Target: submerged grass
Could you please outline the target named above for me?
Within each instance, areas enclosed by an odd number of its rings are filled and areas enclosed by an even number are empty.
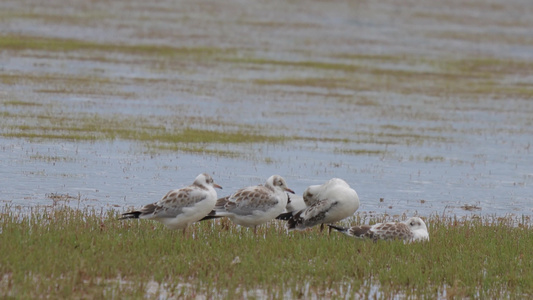
[[[146,144],[149,149],[155,149],[173,151],[177,150],[194,153],[206,153],[223,156],[239,156],[239,151],[227,151],[219,149],[206,149],[204,145],[268,143],[281,143],[287,139],[282,136],[270,136],[257,133],[257,128],[247,128],[243,126],[221,125],[214,129],[193,128],[183,123],[183,120],[166,127],[154,118],[113,114],[108,115],[87,113],[71,114],[52,113],[45,111],[40,112],[30,112],[31,115],[22,115],[18,113],[5,112],[3,122],[3,128],[0,135],[9,138],[20,138],[54,140],[94,141],[101,140],[113,140],[118,139],[134,141]],[[212,125],[207,120],[205,125],[196,123],[198,127]],[[22,123],[18,121],[24,118],[29,121]],[[237,129],[227,129],[227,127],[237,127]]]
[[[334,151],[337,153],[353,155],[375,155],[382,156],[388,153],[387,152],[386,150],[358,149],[344,149],[336,148]]]
[[[307,232],[286,234],[281,223],[272,223],[261,228],[257,237],[251,231],[234,226],[227,220],[204,222],[192,225],[187,236],[150,221],[117,221],[118,212],[87,209],[74,209],[63,206],[52,208],[34,208],[28,213],[6,205],[1,212],[0,274],[1,278],[0,294],[9,297],[29,298],[40,297],[82,298],[107,297],[176,297],[193,298],[198,296],[235,298],[252,297],[276,298],[343,297],[422,297],[453,296],[475,298],[525,297],[533,295],[533,274],[531,220],[523,220],[490,218],[462,220],[434,216],[427,219],[431,238],[431,242],[408,245],[398,242],[374,242],[356,240],[337,234],[328,235],[315,228]],[[383,221],[376,219],[363,220],[358,216],[353,220],[358,223]]]
[[[474,98],[487,95],[493,98],[532,98],[533,92],[529,82],[512,82],[508,78],[515,78],[517,73],[527,76],[527,70],[531,69],[531,61],[505,58],[443,58],[435,59],[423,58],[407,55],[389,56],[369,55],[334,55],[333,58],[340,58],[344,60],[333,62],[307,61],[283,61],[255,58],[234,59],[230,61],[255,65],[269,65],[290,70],[295,68],[310,69],[314,71],[312,76],[302,77],[291,77],[268,79],[257,79],[253,82],[258,85],[275,86],[291,86],[300,88],[311,87],[331,90],[344,89],[357,91],[366,90],[388,90],[403,94],[421,94],[434,96],[447,97],[459,95],[463,97]]]
[[[161,45],[138,44],[132,45],[128,44],[106,43],[101,43],[72,39],[18,35],[10,34],[12,35],[0,35],[0,47],[5,51],[19,51],[26,50],[56,52],[64,52],[83,51],[87,52],[96,51],[104,53],[121,53],[135,55],[147,55],[151,57],[171,57],[175,56],[200,57],[212,56],[222,54],[234,53],[236,50],[211,47],[176,47]]]
[[[307,135],[281,135],[284,131],[274,125],[264,126],[226,122],[209,117],[182,116],[171,118],[156,116],[131,115],[119,113],[105,113],[72,112],[59,110],[56,102],[42,104],[26,101],[11,100],[2,102],[4,111],[0,111],[3,116],[0,120],[0,136],[7,138],[21,138],[35,140],[105,141],[112,140],[125,140],[139,143],[150,151],[180,151],[190,153],[199,153],[227,157],[241,157],[250,155],[250,148],[234,147],[230,149],[228,145],[280,144],[287,142],[316,142],[337,144],[335,152],[352,155],[385,155],[387,150],[373,149],[352,149],[353,145],[362,143],[378,145],[401,144],[407,145],[431,142],[451,142],[451,139],[433,135],[417,133],[413,131],[405,131],[400,127],[387,127],[383,130],[357,131],[346,137]],[[33,109],[23,109],[29,106]]]

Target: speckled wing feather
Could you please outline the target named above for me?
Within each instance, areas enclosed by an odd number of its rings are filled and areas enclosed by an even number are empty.
[[[396,239],[407,240],[412,238],[413,234],[410,228],[406,224],[402,223],[394,223],[384,223],[375,225],[368,231],[372,233],[374,239],[381,239],[385,240]]]
[[[218,209],[224,209],[225,205],[226,205],[230,198],[230,196],[225,196],[227,197],[224,197],[217,199],[215,206],[215,210]]]
[[[159,202],[146,206],[142,208],[140,218],[149,218],[153,217],[158,218],[173,218],[182,213],[184,208],[192,207],[197,203],[206,199],[207,197],[207,193],[204,189],[188,187],[182,189],[169,191]]]
[[[237,215],[247,215],[252,214],[255,210],[265,211],[270,209],[280,203],[275,194],[273,194],[271,190],[263,186],[256,186],[258,187],[248,188],[242,189],[231,195],[224,206],[226,211]]]
[[[373,239],[374,237],[374,233],[375,232],[371,231],[372,227],[371,225],[363,225],[359,226],[356,226],[349,228],[344,231],[344,233],[350,236],[352,236],[362,238],[369,238]]]

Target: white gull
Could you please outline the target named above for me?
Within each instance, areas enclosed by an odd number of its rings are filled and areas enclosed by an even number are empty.
[[[307,207],[307,206],[304,201],[303,197],[298,195],[292,194],[291,195],[287,194],[288,200],[287,206],[286,207],[285,212],[295,212],[303,209]]]
[[[350,187],[344,180],[337,178],[333,178],[320,185],[309,186],[303,194],[303,200],[309,206],[297,212],[293,212],[291,217],[288,220],[287,227],[290,232],[295,229],[302,230],[320,224],[328,224],[336,222],[353,215],[360,205],[359,198],[355,190]]]

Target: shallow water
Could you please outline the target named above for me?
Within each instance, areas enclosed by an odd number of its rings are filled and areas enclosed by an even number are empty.
[[[334,154],[318,145],[319,150],[296,149],[297,145],[270,146],[261,150],[276,162],[268,163],[203,155],[179,154],[163,154],[151,155],[140,153],[132,143],[121,142],[101,143],[29,143],[25,142],[2,148],[1,157],[4,165],[0,174],[4,183],[2,200],[19,205],[50,205],[53,201],[46,195],[55,193],[81,197],[84,205],[125,207],[136,206],[158,200],[167,190],[189,184],[196,174],[205,171],[213,173],[217,183],[225,188],[218,195],[225,195],[241,187],[261,183],[271,174],[283,174],[292,188],[300,195],[308,185],[321,183],[331,177],[344,178],[356,189],[361,199],[360,211],[393,214],[401,213],[427,215],[436,213],[471,214],[460,207],[466,205],[474,205],[482,208],[474,214],[532,214],[530,193],[533,175],[527,167],[527,161],[519,155],[504,156],[487,154],[481,157],[476,154],[461,153],[446,157],[444,161],[426,162],[401,158],[383,158],[372,156],[351,156]],[[55,161],[44,158],[49,156],[59,158]],[[416,156],[416,152],[410,150],[411,155]],[[76,205],[76,200],[71,200],[71,204]]]
[[[433,4],[411,1],[386,3],[318,2],[230,3],[162,2],[147,4],[141,1],[114,1],[111,7],[100,2],[88,7],[82,0],[65,6],[58,0],[29,5],[23,1],[3,1],[0,5],[1,36],[32,36],[89,41],[101,45],[67,50],[22,46],[1,51],[0,88],[3,118],[0,139],[0,201],[25,206],[53,204],[51,194],[66,194],[83,200],[81,205],[124,209],[156,201],[169,190],[189,184],[200,171],[213,174],[216,182],[225,188],[218,195],[226,195],[241,187],[261,183],[275,172],[285,177],[292,189],[301,194],[308,185],[321,183],[332,177],[341,177],[356,189],[361,199],[360,211],[386,214],[529,215],[533,214],[533,158],[530,147],[533,134],[532,78],[526,66],[533,63],[533,41],[529,32],[533,7],[528,1],[515,1],[501,8],[497,0],[492,7],[484,2]],[[210,150],[238,151],[241,155],[234,157],[180,151],[173,152],[150,149],[142,141],[115,139],[76,141],[65,139],[27,138],[8,135],[35,130],[43,121],[42,115],[75,116],[90,113],[106,116],[146,117],[154,124],[169,128],[183,126],[225,131],[248,127],[266,135],[290,137],[284,143],[226,144],[202,144]],[[141,45],[199,48],[194,52],[177,55],[112,46]],[[464,64],[479,58],[485,59],[463,70]],[[505,67],[507,61],[517,63],[509,71]],[[29,102],[34,105],[11,104],[15,101]],[[480,208],[466,211],[465,205]]]

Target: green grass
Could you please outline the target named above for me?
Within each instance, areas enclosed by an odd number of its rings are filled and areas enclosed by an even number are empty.
[[[275,222],[261,228],[257,237],[251,231],[237,227],[226,220],[204,222],[192,225],[185,237],[179,231],[171,231],[152,221],[117,221],[118,212],[92,209],[74,209],[63,206],[33,209],[28,213],[10,205],[1,209],[0,277],[0,294],[8,297],[27,298],[43,297],[60,298],[127,298],[158,297],[158,292],[148,292],[149,285],[160,287],[159,292],[167,296],[193,298],[200,295],[208,297],[241,298],[261,291],[271,298],[308,298],[314,296],[336,298],[369,296],[388,297],[398,296],[435,298],[442,295],[477,298],[525,297],[533,295],[533,252],[530,219],[492,218],[462,220],[432,216],[428,220],[431,242],[405,245],[400,242],[377,242],[355,240],[342,235],[321,233],[315,228],[305,233],[286,234],[281,223]],[[379,219],[362,220],[358,214],[351,222],[355,223],[383,221]]]

